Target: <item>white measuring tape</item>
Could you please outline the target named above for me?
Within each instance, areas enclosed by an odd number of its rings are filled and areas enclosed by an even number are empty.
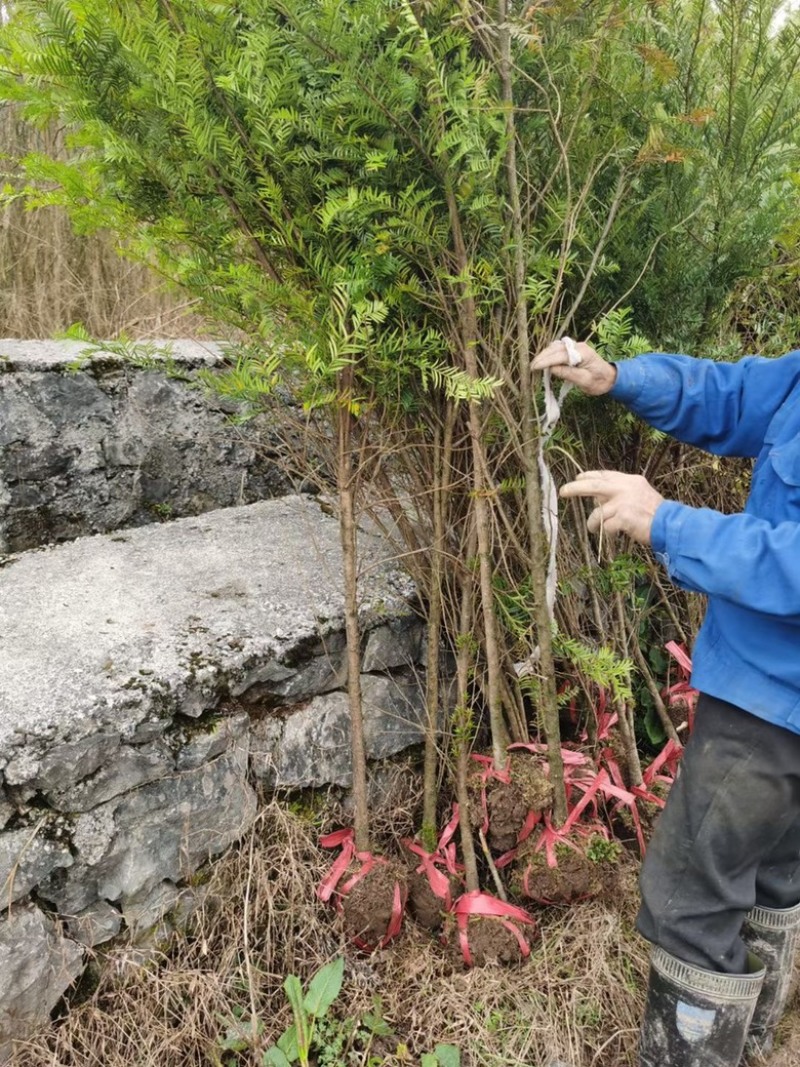
[[[559,528],[557,491],[554,479],[545,458],[545,450],[560,417],[562,404],[572,385],[564,382],[556,397],[553,387],[551,371],[548,367],[543,372],[544,412],[540,422],[538,461],[542,498],[542,510],[543,524],[549,545],[549,555],[546,582],[546,600],[549,618],[553,622],[557,585],[557,567],[556,558]],[[538,645],[527,660],[513,664],[519,678],[533,674],[540,654]],[[570,366],[580,366],[582,361],[574,341],[566,336],[560,339],[565,345]]]
[[[545,449],[560,417],[562,404],[571,387],[570,383],[563,383],[557,398],[553,388],[551,371],[547,368],[543,373],[543,382],[545,406],[544,417],[540,425],[539,448],[538,457],[542,490],[542,507],[544,527],[549,541],[549,557],[546,590],[548,612],[552,621],[554,617],[554,610],[557,584],[556,553],[559,529],[558,514],[558,498],[554,479],[545,459]],[[575,342],[570,338],[565,336],[561,338],[565,346],[570,366],[580,366],[582,361]]]

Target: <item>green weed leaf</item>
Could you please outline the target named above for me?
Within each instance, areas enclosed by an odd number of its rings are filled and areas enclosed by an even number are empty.
[[[317,1018],[324,1016],[341,991],[344,971],[344,958],[339,958],[322,967],[311,980],[303,1004],[307,1013]]]
[[[297,1036],[297,1027],[293,1024],[286,1029],[277,1042],[277,1048],[281,1050],[290,1062],[299,1058],[299,1050]]]
[[[296,1019],[304,1016],[303,994],[301,984],[299,978],[294,975],[290,975],[285,979],[283,987]]]
[[[460,1050],[455,1046],[447,1044],[438,1044],[435,1048],[435,1056],[438,1061],[440,1067],[460,1067]]]
[[[270,1047],[263,1055],[262,1063],[264,1067],[291,1067],[291,1062],[279,1047],[276,1045]]]

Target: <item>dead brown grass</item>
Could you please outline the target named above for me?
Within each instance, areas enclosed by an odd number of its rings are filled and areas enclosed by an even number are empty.
[[[196,302],[170,289],[151,269],[122,259],[111,237],[101,234],[88,237],[75,235],[65,212],[55,206],[27,212],[18,200],[0,208],[0,337],[49,338],[80,322],[94,338],[113,339],[123,334],[134,338],[208,336],[201,318],[195,312]],[[7,102],[0,110],[0,166],[4,182],[19,185],[19,159],[32,151],[65,156],[62,133],[54,129],[38,130],[20,120],[15,106]]]
[[[262,1052],[290,1021],[281,983],[289,972],[307,980],[324,962],[342,953],[346,958],[345,986],[334,1008],[338,1019],[361,1018],[380,996],[383,1013],[395,1036],[380,1050],[386,1064],[415,1063],[441,1041],[459,1046],[466,1065],[547,1067],[556,1056],[575,1067],[630,1067],[633,1063],[647,951],[631,928],[635,902],[635,866],[631,860],[613,903],[586,903],[564,911],[553,909],[539,913],[541,935],[528,962],[520,969],[453,970],[446,951],[410,922],[396,944],[367,958],[345,944],[336,915],[320,906],[313,893],[330,860],[316,845],[320,826],[273,800],[263,809],[249,839],[211,869],[204,903],[187,928],[147,961],[130,948],[115,948],[102,959],[102,978],[93,994],[47,1031],[18,1049],[12,1067],[180,1067],[230,1064],[243,1067],[260,1064]],[[254,1050],[223,1054],[218,1044],[236,1015],[258,1019],[263,1028]],[[350,1059],[332,1058],[331,1064],[367,1065],[367,1054],[355,1048]]]

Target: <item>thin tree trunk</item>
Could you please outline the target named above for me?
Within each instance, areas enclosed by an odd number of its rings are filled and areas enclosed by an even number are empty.
[[[547,601],[547,581],[549,550],[542,509],[543,498],[538,459],[539,430],[532,392],[527,302],[525,295],[526,268],[523,225],[517,176],[516,145],[510,40],[506,0],[498,0],[498,23],[501,51],[501,77],[506,116],[507,141],[506,166],[513,239],[513,267],[516,337],[522,410],[522,455],[526,487],[526,510],[531,559],[531,582],[534,599],[536,635],[539,648],[539,714],[547,746],[551,782],[554,788],[553,819],[560,826],[568,816],[552,640],[552,622]]]
[[[628,780],[626,784],[630,786],[641,786],[643,779],[640,759],[636,743],[633,714],[632,710],[626,701],[618,700],[617,707],[619,718],[619,725],[624,747],[625,760],[628,772]],[[615,596],[615,605],[623,655],[627,652],[628,633],[621,593],[617,592]]]
[[[361,663],[361,638],[358,614],[357,568],[358,562],[357,528],[355,512],[354,472],[352,458],[352,416],[349,409],[352,380],[352,368],[347,368],[339,377],[339,406],[337,410],[338,449],[337,480],[340,514],[340,538],[342,547],[348,674],[348,694],[351,725],[351,758],[352,762],[355,844],[358,851],[368,851],[370,847],[367,784],[367,768],[360,679]]]
[[[462,579],[459,624],[459,636],[461,640],[457,655],[457,705],[454,715],[454,736],[456,751],[456,792],[459,809],[459,824],[467,892],[477,891],[479,887],[477,861],[472,830],[472,824],[468,786],[468,764],[472,727],[472,716],[470,708],[469,685],[471,651],[469,638],[471,634],[473,613],[472,608],[473,584],[471,575],[465,570]],[[474,543],[474,536],[470,535],[469,541]]]
[[[649,692],[659,719],[668,738],[681,747],[682,743],[672,722],[641,648],[636,638],[635,633],[631,632],[631,638],[634,656]]]
[[[451,459],[454,406],[449,403],[446,424],[442,431],[442,441],[437,427],[433,457],[433,494],[432,499],[433,533],[431,550],[426,671],[426,724],[423,777],[423,809],[421,839],[424,848],[431,852],[435,849],[437,836],[437,811],[439,684],[439,653],[442,623],[442,602],[443,558],[445,549],[444,500],[447,489],[449,466]]]
[[[501,768],[505,765],[510,738],[503,714],[500,679],[501,664],[494,607],[494,594],[492,585],[493,571],[491,551],[492,542],[484,475],[484,451],[478,401],[468,401],[468,424],[472,461],[472,491],[478,549],[480,592],[484,643],[487,665],[487,696],[489,707],[493,760],[496,767]],[[462,314],[460,326],[462,354],[467,375],[474,380],[480,378],[475,350],[478,338],[477,317],[474,300],[467,285],[462,284],[460,303]],[[446,191],[458,273],[463,279],[469,275],[469,262],[454,193],[446,181]]]

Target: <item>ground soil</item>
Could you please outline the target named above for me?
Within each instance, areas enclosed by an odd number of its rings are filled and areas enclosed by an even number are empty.
[[[528,813],[522,788],[515,782],[507,783],[491,779],[487,784],[487,804],[489,816],[489,824],[487,834],[487,840],[491,849],[497,853],[503,853],[514,847]]]
[[[666,709],[668,717],[684,742],[684,744],[688,736],[685,732],[688,723],[690,706],[686,699],[679,698],[666,705]]]
[[[343,899],[342,904],[345,930],[350,939],[357,938],[372,946],[379,944],[385,936],[391,922],[394,905],[395,887],[399,882],[404,898],[406,891],[406,871],[394,864],[378,864],[370,872],[356,883]],[[350,871],[342,881],[346,883]]]
[[[629,807],[622,805],[614,817],[614,828],[615,834],[622,843],[634,850],[639,850],[639,843],[636,834],[634,820]],[[649,842],[656,822],[663,809],[658,805],[650,801],[637,800],[637,807],[642,833],[645,843]],[[670,787],[664,783],[656,783],[648,789],[653,794],[665,800]]]
[[[553,790],[544,772],[539,758],[527,752],[516,752],[511,755],[510,766],[511,783],[506,783],[491,777],[486,784],[487,805],[489,816],[487,840],[490,847],[496,854],[502,854],[515,846],[529,812],[548,810],[552,803]],[[471,786],[474,793],[479,795],[481,786],[479,772],[472,779]]]
[[[508,966],[521,963],[525,960],[518,941],[513,933],[496,918],[481,916],[470,916],[467,929],[468,943],[473,966],[477,968],[494,965]],[[448,931],[448,947],[454,966],[464,968],[464,961],[456,925],[454,922]],[[523,935],[530,944],[533,928],[519,927]]]
[[[412,869],[409,873],[409,890],[408,905],[410,914],[417,923],[425,929],[437,933],[442,927],[444,915],[444,901],[433,892],[427,876]],[[459,894],[462,888],[459,879],[453,875],[449,875],[451,899],[455,899]]]
[[[363,1020],[380,1010],[392,1029],[386,1064],[415,1063],[441,1043],[456,1045],[468,1067],[543,1066],[559,1060],[571,1067],[637,1067],[639,1030],[649,966],[649,946],[636,932],[638,856],[623,850],[614,891],[568,907],[536,908],[537,932],[525,965],[465,968],[449,937],[447,948],[414,923],[404,924],[402,935],[385,950],[367,955],[346,942],[342,916],[320,903],[315,892],[330,871],[331,855],[316,844],[320,833],[337,827],[309,809],[299,813],[271,800],[257,818],[249,839],[207,869],[203,901],[182,931],[144,967],[141,952],[123,940],[103,947],[105,962],[98,990],[17,1047],[7,1067],[162,1067],[166,1064],[212,1064],[232,1055],[238,1063],[255,1063],[268,1043],[276,1040],[292,1020],[284,988],[285,975],[298,974],[305,989],[320,968],[338,954],[346,958],[343,988],[329,1015],[334,1039],[341,1020]],[[796,1067],[800,1062],[800,1005],[795,998],[778,1030],[776,1049],[770,1059],[747,1067]],[[229,1032],[251,1032],[249,1016],[242,1003],[253,997],[263,1030],[258,1051],[221,1052]],[[349,1067],[368,1067],[377,1044],[350,1044]],[[268,965],[251,967],[244,987],[242,963],[252,955]],[[419,782],[406,776],[410,783],[409,810],[419,794]],[[488,931],[495,948],[501,934]]]
[[[589,858],[583,850],[587,840],[576,840],[580,852],[566,845],[556,845],[557,866],[553,867],[548,866],[545,850],[536,851],[537,834],[530,841],[522,845],[514,864],[511,879],[511,891],[521,899],[533,900],[543,904],[566,904],[595,897],[609,891],[616,879],[616,864],[606,861],[598,862]]]

